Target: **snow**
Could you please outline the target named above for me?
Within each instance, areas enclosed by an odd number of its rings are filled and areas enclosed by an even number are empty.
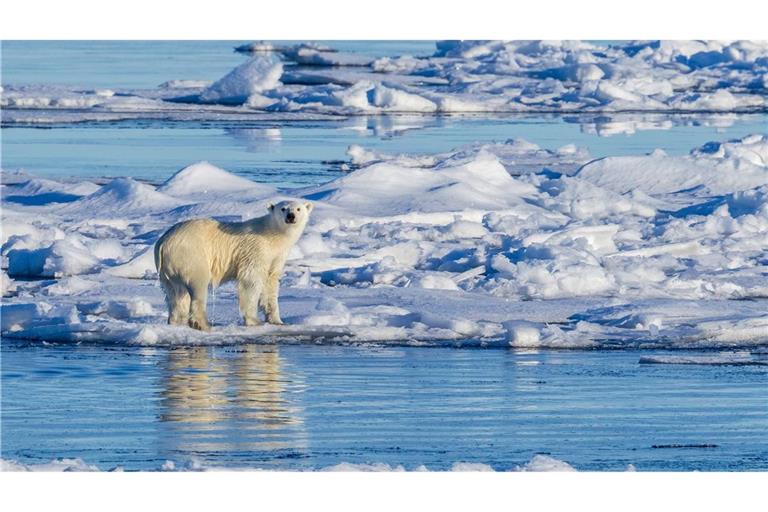
[[[275,88],[279,85],[283,70],[282,63],[271,58],[258,56],[252,59],[234,69],[226,75],[203,90],[199,96],[199,101],[206,103],[235,104],[242,104],[248,101],[249,97]]]
[[[105,217],[114,217],[128,213],[132,215],[165,210],[172,207],[182,205],[181,201],[166,195],[156,190],[151,186],[134,180],[130,178],[116,178],[93,193],[67,205],[64,209],[73,212],[88,211],[101,213]]]
[[[494,470],[491,466],[483,463],[456,462],[451,466],[451,471],[460,472],[493,472]]]
[[[317,66],[369,66],[371,63],[371,59],[364,56],[350,53],[343,53],[320,47],[313,47],[306,45],[298,45],[285,49],[283,52],[288,59],[302,65]]]
[[[3,181],[3,337],[43,341],[154,345],[254,343],[365,343],[532,348],[643,348],[748,350],[768,344],[766,249],[768,242],[768,137],[757,133],[737,140],[708,142],[679,157],[655,151],[645,156],[621,156],[592,160],[587,151],[570,144],[553,152],[522,140],[474,144],[439,154],[388,154],[354,146],[348,151],[354,171],[320,186],[276,190],[202,161],[184,168],[159,187],[127,178],[108,179],[103,185],[54,181],[10,174]],[[311,201],[316,206],[305,233],[290,255],[282,283],[281,306],[286,326],[243,327],[240,321],[234,284],[223,285],[210,299],[213,329],[209,334],[167,325],[162,291],[157,285],[152,246],[169,225],[199,215],[237,221],[262,214],[269,203],[291,197]]]
[[[98,261],[84,246],[75,244],[66,240],[58,240],[48,247],[39,249],[14,249],[7,252],[8,264],[8,272],[10,276],[29,277],[37,276],[44,277],[58,277],[88,273],[94,269]]]
[[[756,136],[732,142],[708,144],[693,151],[691,155],[683,157],[673,157],[660,152],[645,156],[621,157],[608,157],[591,162],[580,169],[576,176],[592,184],[619,193],[625,193],[635,190],[655,196],[698,188],[696,193],[709,196],[746,190],[765,185],[768,171],[768,137]]]
[[[14,460],[0,459],[0,471],[48,472],[65,471],[102,471],[98,466],[88,464],[79,458],[55,459],[45,463],[22,463]],[[428,467],[422,464],[411,468],[380,462],[361,463],[341,462],[334,465],[317,468],[314,470],[326,472],[403,472],[407,471],[420,472],[432,471]],[[258,469],[250,467],[229,467],[212,465],[196,457],[192,457],[182,462],[167,460],[155,471],[237,471]],[[536,472],[573,472],[577,470],[567,463],[549,456],[537,454],[526,464],[509,469],[511,471]],[[492,472],[497,471],[491,465],[475,462],[454,462],[448,471],[455,472]],[[118,466],[107,471],[121,471],[122,467]],[[634,466],[629,465],[627,471],[634,470]]]
[[[219,194],[231,197],[234,193],[239,196],[247,196],[254,198],[268,196],[275,193],[275,189],[232,174],[207,162],[203,161],[188,166],[177,172],[156,190],[162,193],[179,198],[198,198],[202,196]]]
[[[185,106],[195,106],[195,118],[220,119],[223,113],[254,112],[272,113],[359,114],[390,112],[561,112],[765,112],[767,106],[768,44],[764,41],[633,41],[604,46],[578,41],[439,41],[432,56],[371,57],[306,43],[283,46],[260,42],[236,48],[250,58],[212,84],[192,78],[171,77],[155,89],[85,89],[72,87],[11,84],[4,86],[2,100],[4,121],[56,122],[64,116],[80,119],[102,119],[111,113],[120,118],[162,114],[176,119]],[[30,118],[30,110],[45,113]],[[68,109],[84,110],[73,115]]]
[[[520,471],[529,472],[573,472],[577,470],[565,462],[546,455],[536,454],[530,461],[520,468]]]
[[[10,295],[16,291],[16,285],[15,283],[4,270],[0,275],[0,292],[3,297]]]
[[[95,465],[89,465],[79,458],[73,459],[55,459],[47,463],[31,464],[26,464],[4,459],[0,459],[0,472],[12,471],[15,472],[71,472],[94,471],[100,471]]]

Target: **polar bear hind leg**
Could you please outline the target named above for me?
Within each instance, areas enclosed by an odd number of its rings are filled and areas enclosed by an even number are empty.
[[[190,312],[190,295],[186,287],[178,283],[165,278],[161,275],[160,281],[166,297],[166,302],[168,309],[168,323],[172,325],[187,325],[189,320]]]
[[[211,329],[207,319],[207,310],[206,312],[208,289],[210,279],[198,279],[189,284],[188,288],[191,299],[189,313],[189,326],[197,330],[208,331]]]

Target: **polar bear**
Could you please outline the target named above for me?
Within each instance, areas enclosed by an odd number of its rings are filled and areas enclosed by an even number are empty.
[[[187,325],[199,330],[209,330],[206,307],[209,284],[215,287],[226,281],[237,281],[240,310],[247,326],[258,325],[258,307],[263,307],[267,322],[282,325],[278,303],[279,283],[288,254],[303,232],[313,207],[311,203],[284,201],[269,205],[267,215],[242,222],[227,223],[209,219],[195,219],[176,224],[161,236],[155,246],[155,262],[166,297],[169,313],[168,324]]]

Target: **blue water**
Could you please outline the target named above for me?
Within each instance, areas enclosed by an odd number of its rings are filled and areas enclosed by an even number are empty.
[[[486,463],[498,470],[512,470],[540,452],[568,462],[578,469],[620,471],[631,463],[639,470],[768,470],[768,404],[765,391],[768,378],[766,366],[687,366],[639,364],[639,351],[547,351],[535,352],[472,349],[297,346],[259,346],[156,349],[26,345],[4,342],[2,349],[2,457],[32,463],[49,461],[54,457],[78,457],[105,470],[120,465],[129,470],[157,470],[168,459],[183,467],[194,460],[208,466],[278,469],[315,469],[342,463],[385,463],[413,469],[422,464],[433,470],[445,470],[458,461]]]
[[[234,48],[249,41],[2,41],[2,84],[28,84],[68,85],[95,88],[153,88],[166,81],[174,79],[216,80],[247,59],[247,55],[234,52]],[[434,41],[322,41],[321,43],[339,50],[373,57],[402,55],[427,56],[435,52]],[[277,44],[295,44],[305,41],[273,41]]]
[[[572,143],[587,148],[595,158],[611,155],[645,154],[659,148],[671,154],[686,154],[693,148],[712,140],[727,140],[765,131],[768,115],[754,114],[729,119],[730,125],[719,128],[708,126],[713,120],[723,122],[728,116],[658,116],[612,115],[611,121],[629,123],[644,120],[676,123],[671,129],[646,130],[606,137],[594,133],[595,116],[461,116],[445,117],[423,116],[387,116],[344,119],[340,121],[232,123],[176,123],[124,121],[119,123],[78,125],[58,125],[44,128],[4,127],[2,141],[2,165],[4,170],[24,170],[42,177],[72,177],[131,176],[159,183],[186,165],[203,160],[258,181],[286,187],[321,183],[342,175],[338,163],[349,160],[345,152],[352,143],[390,153],[437,153],[476,142],[504,141],[513,138],[522,138],[550,150]],[[607,118],[602,115],[597,121],[605,123]]]

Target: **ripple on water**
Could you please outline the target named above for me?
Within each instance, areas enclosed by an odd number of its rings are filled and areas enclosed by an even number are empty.
[[[34,461],[75,456],[104,468],[120,464],[127,469],[157,469],[166,461],[202,461],[207,465],[283,469],[307,469],[331,466],[342,462],[367,463],[380,462],[412,468],[424,464],[431,469],[449,469],[455,461],[480,462],[502,470],[525,464],[536,453],[547,453],[582,470],[622,470],[630,462],[640,470],[696,470],[766,469],[768,416],[764,393],[768,370],[765,366],[716,366],[640,365],[638,351],[530,352],[405,347],[385,348],[292,346],[202,347],[153,350],[63,346],[45,347],[3,343],[3,458]]]

